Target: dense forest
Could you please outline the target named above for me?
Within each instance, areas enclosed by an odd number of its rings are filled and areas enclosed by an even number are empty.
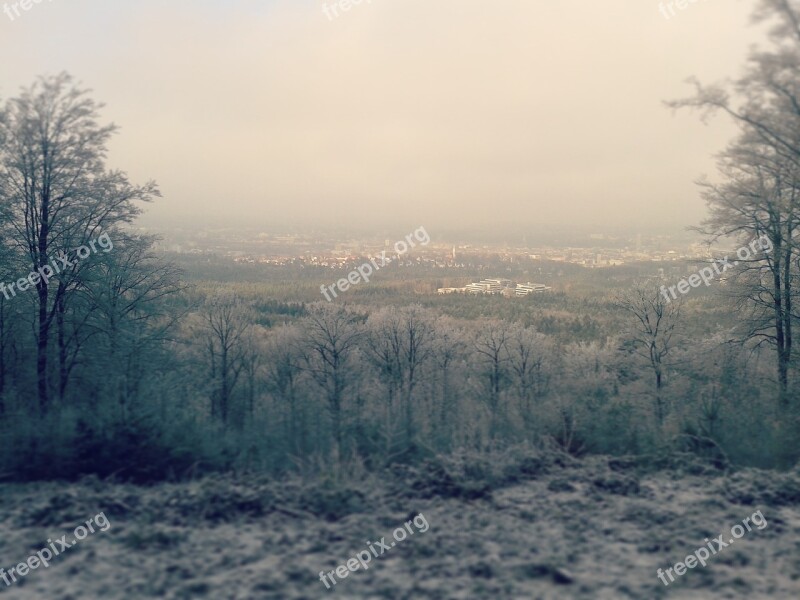
[[[0,326],[0,474],[22,480],[95,474],[147,481],[214,471],[311,472],[333,462],[375,469],[466,448],[480,451],[522,444],[555,446],[571,454],[657,455],[687,451],[724,464],[788,467],[799,457],[796,355],[792,334],[797,322],[798,226],[797,148],[790,137],[800,119],[780,79],[795,65],[767,54],[756,57],[762,64],[738,84],[754,95],[741,109],[731,108],[721,91],[699,87],[695,98],[674,104],[726,111],[742,123],[742,136],[719,158],[723,182],[704,187],[712,215],[704,228],[711,238],[731,237],[744,245],[764,235],[774,251],[758,254],[728,275],[725,284],[672,302],[658,291],[664,280],[641,269],[613,268],[598,281],[594,274],[569,273],[579,291],[511,301],[498,298],[438,297],[408,291],[409,269],[400,283],[390,276],[344,301],[329,305],[306,293],[328,274],[315,272],[294,284],[291,274],[268,272],[266,282],[217,283],[203,279],[202,266],[190,265],[191,277],[152,250],[153,238],[135,234],[130,226],[145,204],[160,196],[156,183],[137,185],[105,165],[107,143],[116,128],[103,125],[99,105],[67,75],[41,79],[6,104],[0,117],[1,244]],[[431,281],[431,274],[418,273],[419,281]]]

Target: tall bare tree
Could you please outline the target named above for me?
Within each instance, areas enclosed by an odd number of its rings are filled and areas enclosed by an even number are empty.
[[[498,433],[500,421],[504,408],[504,393],[509,379],[507,364],[509,360],[508,347],[510,336],[510,326],[506,321],[491,320],[479,327],[475,335],[474,346],[485,391],[482,395],[490,414],[489,434],[490,440],[494,441]]]
[[[800,182],[800,4],[796,0],[761,0],[754,20],[772,22],[770,50],[751,50],[747,68],[742,76],[731,85],[706,86],[694,81],[696,92],[693,97],[668,103],[674,108],[688,107],[701,110],[705,116],[719,111],[730,116],[739,127],[740,135],[720,158],[721,185],[706,184],[706,197],[713,214],[706,224],[706,231],[714,237],[731,236],[744,243],[762,235],[770,240],[773,251],[759,260],[743,277],[745,306],[748,311],[748,337],[774,345],[780,402],[786,405],[790,395],[789,373],[794,354],[793,329],[798,320],[797,302],[800,214],[798,187]]]
[[[451,375],[456,365],[464,362],[467,352],[467,338],[463,330],[454,323],[451,318],[444,316],[438,318],[435,324],[433,343],[433,360],[437,368],[438,382],[440,394],[437,421],[443,445],[448,448],[452,440],[453,433],[456,429],[459,416],[457,409],[457,398],[452,389]]]
[[[536,400],[542,398],[548,389],[552,373],[551,369],[552,359],[555,353],[553,345],[545,335],[537,332],[533,328],[516,325],[511,329],[506,346],[509,370],[516,389],[519,412],[524,424],[526,435],[532,436],[534,427],[534,405]]]
[[[284,434],[291,451],[297,454],[303,453],[306,448],[306,417],[304,408],[301,404],[303,398],[298,389],[301,370],[300,360],[301,356],[300,346],[301,332],[294,326],[285,325],[270,332],[265,358],[265,369],[266,387],[274,399],[288,410],[288,419],[285,419],[285,429]]]
[[[7,218],[3,222],[2,237],[10,239],[20,253],[26,257],[29,271],[43,270],[59,255],[66,256],[77,244],[88,241],[87,237],[131,221],[140,212],[133,202],[149,200],[159,192],[153,183],[140,187],[130,184],[124,173],[106,170],[106,146],[115,129],[113,125],[102,126],[98,124],[100,106],[91,99],[86,91],[76,86],[69,75],[62,75],[42,79],[5,104],[0,123],[0,204],[4,205]],[[51,281],[41,278],[36,286],[37,301],[36,322],[36,366],[39,409],[47,411],[50,401],[50,390],[48,362],[53,321],[58,311],[63,311],[71,299],[69,289],[72,272],[68,269]]]
[[[370,316],[368,323],[369,335],[368,344],[372,357],[389,388],[388,415],[391,420],[391,409],[395,394],[399,395],[402,405],[405,428],[406,445],[412,444],[415,429],[414,408],[414,393],[420,381],[420,372],[432,357],[434,330],[434,317],[425,309],[419,306],[399,308],[383,309]]]
[[[324,394],[332,425],[335,446],[340,456],[343,449],[343,407],[347,392],[354,386],[356,375],[353,358],[358,349],[358,343],[363,333],[358,317],[349,308],[318,303],[309,308],[309,315],[305,322],[302,363],[304,369]]]
[[[224,426],[229,424],[232,396],[244,367],[244,354],[243,339],[249,323],[246,310],[240,298],[230,294],[218,294],[209,299],[203,310],[203,318],[206,332],[205,339],[214,387],[212,391],[211,406],[212,416],[220,419]]]
[[[73,308],[66,341],[59,339],[59,355],[63,349],[72,358],[67,362],[59,361],[66,373],[66,379],[62,374],[60,386],[62,396],[81,349],[89,340],[101,338],[106,351],[102,363],[107,367],[104,379],[109,394],[119,407],[121,417],[125,419],[129,402],[136,397],[150,365],[143,357],[153,351],[170,335],[173,328],[186,311],[167,302],[170,297],[183,288],[179,282],[180,273],[175,266],[161,261],[152,251],[153,238],[118,231],[115,236],[113,251],[92,257],[92,261],[84,264],[80,278],[74,282],[76,296],[82,301],[82,306]],[[80,314],[78,308],[83,308],[85,315]]]
[[[639,281],[630,289],[617,295],[616,304],[631,316],[631,325],[627,338],[636,354],[644,358],[652,369],[654,380],[656,418],[659,426],[663,424],[665,413],[665,405],[663,396],[664,378],[666,365],[665,360],[672,347],[673,337],[680,320],[681,300],[670,301],[661,292],[658,284],[648,281]]]
[[[734,296],[738,302],[745,339],[772,345],[775,350],[777,378],[781,403],[788,402],[790,367],[794,353],[794,323],[797,319],[796,309],[800,275],[797,237],[800,232],[800,167],[777,156],[770,150],[741,139],[721,157],[719,166],[726,179],[722,184],[705,184],[705,197],[711,209],[711,217],[706,221],[704,230],[712,240],[733,236],[742,250],[736,260],[739,264],[730,280],[737,283]]]

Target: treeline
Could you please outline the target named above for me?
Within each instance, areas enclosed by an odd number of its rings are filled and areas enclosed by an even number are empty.
[[[420,306],[391,307],[370,311],[358,307],[318,304],[308,307],[309,315],[292,324],[265,331],[252,327],[252,307],[225,293],[207,298],[202,309],[182,324],[185,351],[181,361],[197,369],[186,398],[197,400],[192,410],[225,430],[250,437],[248,464],[277,470],[323,458],[358,459],[376,467],[460,448],[487,449],[522,443],[554,442],[570,453],[648,454],[677,448],[700,452],[715,460],[766,466],[793,464],[800,446],[786,420],[793,412],[779,403],[780,389],[774,382],[768,354],[746,346],[727,344],[724,336],[695,340],[682,331],[678,312],[660,321],[663,328],[649,339],[632,318],[630,330],[603,343],[560,343],[533,328],[498,320],[458,321]],[[657,363],[650,360],[650,342],[662,352]]]
[[[719,464],[791,465],[797,458],[800,446],[788,419],[795,412],[780,405],[768,355],[717,338],[693,339],[677,328],[657,366],[639,351],[642,334],[635,328],[604,343],[560,343],[531,327],[495,320],[456,320],[420,306],[390,307],[376,310],[320,303],[303,307],[266,304],[270,309],[292,316],[288,325],[267,326],[256,323],[264,302],[247,301],[222,289],[215,292],[183,291],[167,309],[184,315],[169,331],[145,336],[130,329],[115,354],[99,330],[89,344],[73,349],[75,363],[65,392],[44,415],[25,391],[35,384],[35,348],[20,330],[10,366],[19,374],[5,392],[0,471],[15,478],[68,477],[91,473],[148,480],[192,475],[212,470],[250,470],[278,474],[357,462],[373,470],[461,449],[490,450],[521,444],[553,444],[576,456],[588,453],[655,455],[674,450],[695,452]]]

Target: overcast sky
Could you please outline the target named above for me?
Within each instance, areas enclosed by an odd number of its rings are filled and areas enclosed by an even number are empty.
[[[620,226],[643,231],[678,229],[698,222],[706,212],[693,181],[714,171],[713,154],[722,149],[735,131],[722,117],[705,126],[691,113],[672,114],[661,102],[691,93],[684,80],[692,74],[709,83],[739,74],[749,45],[764,38],[761,31],[748,25],[754,0],[701,0],[665,20],[657,0],[368,0],[331,20],[323,12],[323,0],[44,0],[13,20],[0,13],[1,97],[8,98],[39,75],[69,71],[107,105],[103,116],[122,127],[112,146],[111,165],[126,170],[135,181],[157,180],[165,197],[148,209],[147,223],[190,221],[283,225],[384,227],[389,223],[437,228],[572,227],[602,231]]]

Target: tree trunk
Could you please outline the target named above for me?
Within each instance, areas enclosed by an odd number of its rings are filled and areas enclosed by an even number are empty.
[[[57,336],[59,369],[59,400],[63,403],[65,398],[65,394],[68,383],[67,350],[66,345],[65,322],[64,316],[66,311],[63,295],[57,300],[57,310],[56,314],[57,324]]]
[[[49,406],[48,381],[47,373],[48,369],[48,343],[49,339],[48,302],[48,291],[46,286],[40,286],[39,297],[37,348],[37,387],[39,404],[39,408],[42,413],[46,412]]]

